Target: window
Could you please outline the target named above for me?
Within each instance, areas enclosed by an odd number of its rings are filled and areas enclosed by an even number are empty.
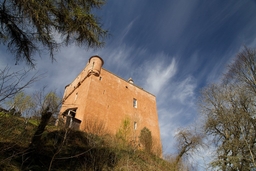
[[[78,93],[76,93],[75,98],[75,102],[77,99]]]
[[[77,109],[75,108],[72,108],[68,109],[63,113],[63,117],[67,118],[66,119],[66,123],[65,127],[68,128],[70,128],[78,130],[80,126],[81,121],[79,119],[75,118],[76,112]]]
[[[134,122],[134,130],[137,130],[137,122]]]
[[[136,108],[137,108],[137,99],[134,98],[133,101],[133,107]]]

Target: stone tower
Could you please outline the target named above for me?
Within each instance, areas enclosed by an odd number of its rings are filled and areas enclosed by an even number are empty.
[[[99,134],[100,130],[110,134],[115,135],[121,127],[124,120],[129,119],[131,128],[130,140],[138,144],[139,144],[139,139],[140,131],[145,127],[151,131],[153,139],[155,153],[161,155],[161,143],[156,104],[156,100],[155,96],[139,87],[135,85],[133,79],[125,80],[102,68],[104,62],[102,58],[98,56],[92,56],[89,60],[86,66],[74,80],[73,82],[66,86],[63,98],[63,103],[60,112],[59,118],[63,118],[67,127],[80,130]]]

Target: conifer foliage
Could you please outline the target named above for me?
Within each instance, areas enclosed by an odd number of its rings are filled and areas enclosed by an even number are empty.
[[[145,150],[145,151],[150,153],[152,149],[152,138],[151,131],[147,128],[145,127],[141,130],[139,138],[140,140],[140,142],[143,146]]]
[[[103,46],[103,40],[108,32],[102,29],[98,18],[92,13],[92,9],[99,8],[104,4],[104,0],[0,0],[0,43],[4,43],[10,51],[16,55],[16,61],[23,60],[33,66],[34,62],[32,57],[35,53],[39,53],[43,50],[48,50],[52,60],[54,59],[53,53],[62,44],[68,45],[71,43],[75,43],[80,46],[84,45],[91,48]],[[56,36],[61,36],[61,41],[57,40]]]

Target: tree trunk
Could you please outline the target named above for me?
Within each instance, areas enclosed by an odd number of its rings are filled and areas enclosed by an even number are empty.
[[[29,147],[30,148],[32,148],[37,149],[39,144],[40,144],[42,135],[43,131],[44,133],[45,128],[47,125],[52,115],[52,113],[48,111],[49,109],[50,108],[46,108],[42,113],[40,124],[39,124],[35,133],[32,138],[31,143]]]

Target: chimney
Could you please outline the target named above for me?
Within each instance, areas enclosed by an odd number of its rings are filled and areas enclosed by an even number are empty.
[[[129,78],[128,81],[129,83],[133,84],[134,82],[132,78]]]

